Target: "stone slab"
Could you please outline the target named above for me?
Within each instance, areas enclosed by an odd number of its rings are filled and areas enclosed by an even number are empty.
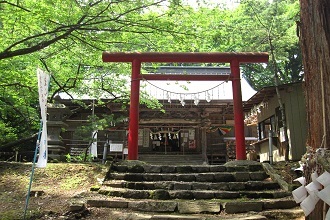
[[[245,190],[245,184],[242,182],[232,182],[228,183],[228,186],[231,191],[234,191]]]
[[[143,175],[139,173],[126,173],[124,176],[124,180],[129,181],[143,181]]]
[[[263,170],[263,166],[260,162],[259,164],[252,164],[248,165],[248,170],[252,172],[257,171],[263,171],[264,169]]]
[[[114,165],[113,168],[115,171],[120,172],[127,172],[128,168],[126,165]]]
[[[166,200],[170,199],[170,196],[168,191],[166,190],[156,190],[152,193],[150,193],[151,198],[153,199],[162,200]]]
[[[174,183],[173,189],[176,190],[191,190],[192,188],[190,183],[182,183],[176,182],[178,183]]]
[[[231,182],[235,181],[235,178],[233,174],[231,173],[223,172],[225,173],[214,173],[214,181],[217,182]]]
[[[223,165],[213,165],[209,167],[210,172],[225,172],[226,171],[226,167]]]
[[[294,208],[296,209],[290,209],[268,210],[261,212],[260,214],[264,215],[270,218],[271,219],[279,219],[283,220],[292,219],[306,219],[304,214],[303,210],[299,208]]]
[[[214,202],[209,202],[199,201],[191,202],[187,201],[189,202],[179,202],[178,205],[178,209],[179,213],[189,214],[208,213],[220,213],[220,203]]]
[[[220,199],[235,199],[240,197],[240,193],[239,192],[235,192],[221,191],[216,191],[218,192],[214,192],[214,194],[215,198]]]
[[[190,216],[174,215],[154,215],[149,219],[154,220],[206,220],[206,218],[205,217],[195,216]]]
[[[162,166],[156,165],[144,165],[144,169],[146,173],[161,173],[162,171]]]
[[[176,181],[177,180],[177,176],[174,174],[164,173],[160,176],[162,176],[162,180],[165,181]]]
[[[210,166],[202,166],[204,165],[200,166],[196,165],[197,166],[192,166],[192,171],[195,173],[205,173],[210,172]]]
[[[225,182],[221,182],[219,183],[213,183],[209,184],[209,189],[212,190],[219,190],[228,191],[229,189],[229,185],[230,183]]]
[[[244,171],[248,171],[248,167],[244,166],[226,166],[226,171],[229,172],[237,172],[241,171],[242,172]]]
[[[185,199],[189,200],[194,199],[193,193],[192,192],[188,190],[183,190],[185,191],[181,190],[183,191],[171,191],[169,192],[171,200],[172,199]]]
[[[110,176],[111,179],[118,180],[124,180],[126,175],[125,173],[111,173]]]
[[[272,200],[264,201],[264,209],[290,209],[299,206],[294,200],[287,200],[281,199],[283,200]]]
[[[263,171],[259,171],[255,172],[250,172],[250,179],[253,180],[263,180],[267,178],[269,176]]]
[[[288,196],[292,196],[292,193],[287,191],[277,191],[273,192],[273,198],[283,198]]]
[[[193,171],[191,166],[177,166],[176,169],[177,172],[180,173],[192,173]]]
[[[98,207],[116,208],[127,208],[128,206],[128,202],[124,201],[116,200],[104,200],[91,199],[87,200],[87,206]]]
[[[224,209],[227,214],[240,213],[253,211],[255,212],[259,212],[263,210],[263,202],[228,202],[223,204]]]
[[[173,190],[174,186],[174,183],[172,182],[155,182],[154,185],[156,189],[162,189],[169,190]]]
[[[209,199],[214,199],[215,195],[214,197],[214,192],[212,191],[208,191],[204,190],[206,191],[192,191],[193,193],[194,199],[199,200],[206,199],[204,200]]]
[[[236,172],[234,175],[236,181],[239,182],[243,182],[248,181],[250,180],[250,176],[249,172]]]
[[[119,188],[123,187],[126,182],[125,181],[117,180],[111,180],[109,181],[104,181],[103,184],[105,186],[113,187],[115,188]]]
[[[130,190],[129,190],[127,190],[127,191],[123,193],[123,197],[126,198],[141,199],[148,199],[150,197],[150,193],[147,191]]]
[[[73,203],[75,204],[71,204],[69,208],[69,211],[72,212],[78,212],[86,209],[86,208],[84,203]]]
[[[197,174],[196,175],[196,181],[199,182],[214,182],[214,177],[213,173],[199,173]]]
[[[161,172],[164,173],[175,173],[176,171],[176,167],[174,166],[161,166]]]
[[[136,165],[128,166],[127,168],[127,172],[134,173],[144,173],[144,169],[143,165],[139,164],[134,164]]]
[[[128,203],[128,208],[129,208],[136,211],[155,212],[173,212],[176,210],[177,206],[177,202],[167,201],[143,201],[137,202],[133,201]]]
[[[206,190],[210,189],[210,185],[212,184],[208,183],[203,183],[193,182],[192,184],[191,182],[192,190]]]
[[[155,184],[152,182],[136,182],[135,185],[134,189],[139,190],[154,190],[155,188]]]
[[[112,196],[121,197],[126,190],[127,189],[121,188],[114,188],[102,186],[100,190],[98,192],[99,194]]]
[[[143,180],[146,181],[160,181],[164,178],[162,178],[162,174],[159,173],[159,174],[148,173],[143,175]]]
[[[178,181],[188,182],[192,182],[196,181],[196,178],[194,174],[177,174],[176,179]]]

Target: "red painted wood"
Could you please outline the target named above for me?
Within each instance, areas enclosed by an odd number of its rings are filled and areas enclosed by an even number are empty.
[[[131,160],[137,160],[138,158],[138,141],[139,119],[139,100],[140,86],[140,82],[139,78],[141,67],[141,63],[140,61],[135,59],[132,63],[132,72],[131,93],[130,102],[129,123],[128,148],[128,159]]]
[[[178,53],[171,53],[149,52],[145,52],[141,53],[137,52],[103,52],[102,56],[103,62],[133,62],[134,59],[138,59],[141,62],[171,62],[206,63],[229,63],[234,59],[241,63],[261,63],[268,62],[268,53],[255,53],[251,52],[239,53],[218,53],[220,52],[200,53],[186,52]]]
[[[245,136],[244,133],[244,121],[243,110],[242,97],[240,75],[239,63],[237,60],[233,60],[230,65],[232,76],[232,87],[233,91],[234,109],[235,134],[236,144],[236,160],[246,160]]]
[[[140,77],[140,79],[151,80],[166,80],[187,81],[224,81],[231,80],[230,76],[228,75],[184,75],[164,74],[141,74]]]

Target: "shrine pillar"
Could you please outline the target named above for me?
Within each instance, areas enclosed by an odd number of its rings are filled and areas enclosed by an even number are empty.
[[[240,72],[239,65],[239,61],[235,59],[230,63],[232,78],[233,99],[234,103],[234,116],[235,128],[236,150],[236,160],[246,160],[245,138],[244,129],[244,125],[243,106],[242,102],[241,85]]]
[[[128,160],[137,160],[138,158],[138,140],[139,118],[139,105],[140,87],[140,83],[139,74],[140,76],[141,63],[138,59],[134,59],[132,63],[132,67],[131,88],[130,105],[129,120],[129,124],[128,145]]]

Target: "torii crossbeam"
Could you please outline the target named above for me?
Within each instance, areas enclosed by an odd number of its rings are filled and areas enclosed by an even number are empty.
[[[177,75],[155,74],[141,74],[141,62],[162,63],[230,63],[231,74],[229,80],[233,81],[232,82],[234,107],[235,137],[236,141],[236,160],[246,160],[243,110],[240,77],[240,71],[239,67],[240,63],[267,63],[269,58],[268,53],[221,53],[217,52],[207,53],[193,53],[185,52],[179,53],[145,52],[103,52],[102,56],[103,62],[128,62],[132,63],[131,94],[130,101],[129,124],[128,149],[128,160],[138,160],[138,140],[139,118],[139,106],[140,84],[140,79],[153,80],[169,80],[200,81],[224,81],[228,80],[228,76],[220,75]]]

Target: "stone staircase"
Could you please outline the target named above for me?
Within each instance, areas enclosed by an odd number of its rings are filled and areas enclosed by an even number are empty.
[[[229,162],[224,165],[153,165],[139,161],[126,161],[119,163],[113,164],[102,186],[98,191],[102,198],[89,198],[86,203],[90,207],[105,207],[111,210],[120,210],[121,215],[134,212],[135,218],[113,218],[117,219],[197,219],[202,220],[211,219],[297,219],[303,215],[301,209],[294,210],[297,205],[291,197],[291,193],[281,189],[279,185],[270,179],[260,163],[252,161],[235,161]],[[280,218],[281,214],[285,217]]]
[[[154,154],[140,154],[139,156],[139,160],[149,164],[152,165],[167,165],[171,164],[180,165],[202,165],[204,161],[203,162],[202,155],[200,154],[188,154],[184,155],[180,154],[168,154],[164,155]]]

